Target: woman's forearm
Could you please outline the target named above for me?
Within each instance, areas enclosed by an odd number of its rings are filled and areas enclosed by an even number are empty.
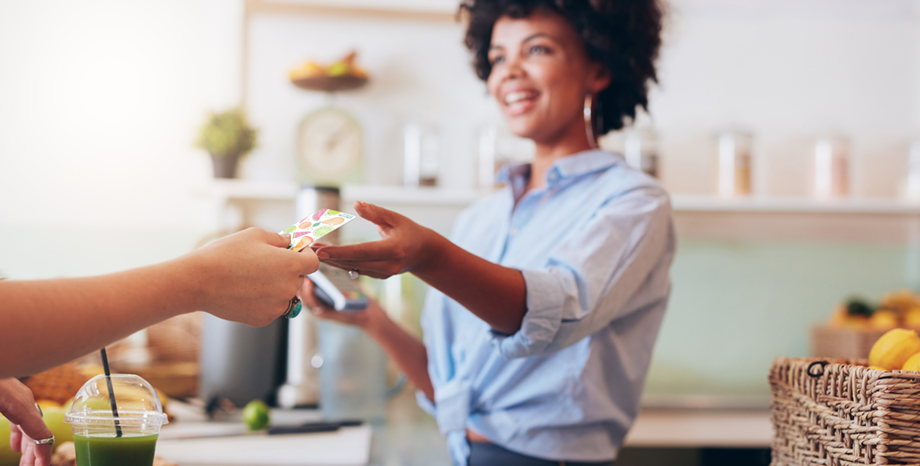
[[[423,343],[389,318],[383,318],[373,324],[366,326],[365,330],[382,348],[394,361],[412,383],[425,394],[428,399],[434,402],[434,391],[427,368],[427,353]]]
[[[526,309],[526,284],[522,274],[519,270],[502,266],[483,259],[463,249],[431,230],[425,241],[425,260],[412,270],[414,274],[427,283],[455,300],[487,323],[495,330],[511,335],[520,328]]]

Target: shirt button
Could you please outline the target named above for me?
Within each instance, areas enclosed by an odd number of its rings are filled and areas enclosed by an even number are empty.
[[[519,230],[516,228],[512,228],[509,233],[510,233],[511,236],[515,236],[518,234]]]

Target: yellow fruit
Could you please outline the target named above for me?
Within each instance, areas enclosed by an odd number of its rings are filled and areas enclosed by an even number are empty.
[[[900,322],[896,313],[887,309],[880,309],[875,312],[869,320],[869,323],[872,328],[878,330],[883,330],[897,327]]]
[[[904,322],[905,326],[912,328],[920,328],[920,307],[913,307],[907,311],[904,315]]]
[[[324,67],[316,62],[308,61],[301,65],[301,66],[290,71],[289,75],[290,79],[300,79],[326,75],[326,71]]]
[[[869,369],[876,370],[887,371],[885,368],[877,366],[868,366]]]
[[[882,335],[875,343],[870,352],[869,358],[870,366],[878,366],[890,370],[900,369],[908,358],[920,351],[920,338],[916,331],[905,329],[896,328],[889,331]]]
[[[53,400],[42,399],[35,402],[43,411],[49,408],[58,408],[62,407],[62,404],[57,402]]]
[[[848,319],[849,314],[846,305],[841,304],[834,308],[831,318],[829,322],[830,327],[835,328],[842,328],[846,326]]]
[[[906,289],[901,289],[889,293],[883,296],[880,302],[881,306],[903,312],[910,308],[920,305],[920,298],[913,291]]]
[[[908,358],[902,366],[901,370],[914,371],[920,371],[920,351]]]

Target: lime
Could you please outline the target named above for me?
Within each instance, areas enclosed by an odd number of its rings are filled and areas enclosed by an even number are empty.
[[[264,428],[269,424],[270,416],[269,418],[270,411],[269,407],[261,400],[252,400],[244,408],[242,412],[242,418],[247,427],[251,431],[256,431]]]

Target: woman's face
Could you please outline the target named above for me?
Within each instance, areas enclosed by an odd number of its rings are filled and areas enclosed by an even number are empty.
[[[552,143],[573,135],[584,135],[583,107],[586,95],[600,93],[609,83],[609,77],[601,65],[589,59],[584,44],[570,23],[560,15],[538,9],[528,17],[519,19],[503,16],[494,25],[489,54],[492,70],[487,81],[488,91],[496,100],[513,134],[531,139],[538,143]]]

